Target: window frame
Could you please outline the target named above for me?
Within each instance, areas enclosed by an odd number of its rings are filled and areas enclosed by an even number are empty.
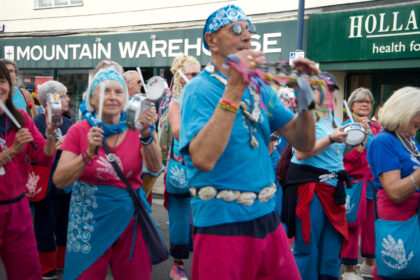
[[[79,0],[82,2],[78,4],[71,4],[71,1],[73,0],[67,0],[67,3],[69,4],[63,5],[55,5],[55,0],[52,0],[52,5],[50,6],[46,6],[44,7],[40,6],[40,1],[42,0],[34,0],[34,10],[47,9],[63,8],[72,7],[83,6],[84,4],[84,0]]]

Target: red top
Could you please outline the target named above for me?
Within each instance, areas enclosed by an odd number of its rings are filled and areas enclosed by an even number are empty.
[[[142,146],[139,139],[139,131],[128,130],[124,138],[120,144],[114,148],[108,147],[110,151],[116,155],[116,160],[124,174],[135,190],[138,189],[142,183],[140,176],[142,171],[142,160],[140,150]],[[122,188],[126,188],[126,185],[119,178],[110,162],[108,162],[104,151],[101,146],[98,151],[98,155],[97,159],[93,160],[93,164],[85,168],[79,179],[85,182],[92,184],[116,186]],[[64,141],[60,149],[64,151],[69,151],[77,155],[79,155],[88,148],[88,144],[87,135],[91,127],[87,120],[83,120],[71,126],[67,133]]]
[[[25,111],[19,110],[24,116],[26,124],[25,124],[24,128],[28,128],[34,139],[33,141],[37,147],[35,151],[32,146],[27,142],[21,152],[13,157],[12,161],[3,166],[5,170],[5,174],[0,176],[0,201],[12,200],[20,196],[24,192],[24,188],[29,178],[28,170],[30,162],[27,158],[29,155],[29,159],[35,161],[38,165],[51,166],[56,155],[50,156],[45,155],[44,148],[46,141],[38,130],[33,121]],[[6,134],[6,147],[12,146],[14,142],[17,130],[9,130]],[[0,144],[0,152],[2,148]]]

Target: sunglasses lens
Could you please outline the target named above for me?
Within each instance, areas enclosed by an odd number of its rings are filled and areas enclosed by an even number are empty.
[[[255,25],[251,24],[249,24],[247,28],[248,32],[250,32],[252,34],[256,33],[256,29]]]
[[[241,35],[242,33],[242,29],[241,25],[237,24],[234,24],[232,28],[233,32],[237,35]]]

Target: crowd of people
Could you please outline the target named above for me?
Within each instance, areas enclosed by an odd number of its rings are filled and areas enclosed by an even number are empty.
[[[159,105],[142,110],[134,121],[140,124],[139,129],[129,129],[127,109],[131,100],[146,87],[139,71],[125,71],[116,61],[104,60],[96,66],[79,109],[79,121],[74,123],[64,114],[70,109],[66,86],[58,81],[48,81],[39,87],[35,98],[24,89],[17,87],[18,66],[11,60],[0,60],[0,256],[9,280],[36,279],[58,279],[57,270],[63,270],[64,279],[105,279],[110,267],[114,279],[151,279],[152,265],[172,257],[174,261],[168,275],[172,280],[205,279],[333,279],[354,280],[370,277],[377,279],[420,279],[420,206],[420,145],[415,138],[420,126],[420,88],[406,86],[396,91],[372,117],[375,100],[371,90],[362,87],[355,89],[345,101],[347,117],[342,123],[335,113],[338,84],[333,74],[320,71],[314,62],[304,58],[294,60],[294,68],[309,75],[318,77],[317,83],[297,76],[295,85],[276,85],[257,74],[259,65],[265,62],[264,53],[251,49],[251,35],[256,28],[242,9],[233,4],[214,11],[207,19],[203,31],[203,45],[211,54],[210,61],[203,69],[196,58],[184,55],[175,58],[171,68],[173,78]],[[165,200],[169,221],[169,251],[150,215],[151,193],[154,182],[164,169]],[[62,115],[57,119],[50,107],[53,98],[60,103]],[[192,271],[186,271],[183,260],[188,259],[192,250]],[[359,248],[364,261],[359,267]]]

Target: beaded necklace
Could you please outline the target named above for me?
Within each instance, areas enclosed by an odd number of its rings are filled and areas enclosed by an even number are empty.
[[[250,85],[249,88],[251,101],[249,106],[243,101],[240,102],[239,106],[241,110],[243,116],[246,122],[248,130],[250,141],[249,139],[250,146],[254,149],[258,147],[259,143],[255,136],[255,125],[259,118],[261,113],[259,106],[260,101],[260,97],[253,86],[254,85]],[[212,77],[219,81],[222,85],[227,86],[227,80],[219,74],[220,72],[214,64],[211,61],[204,69],[209,72],[211,77]]]
[[[398,132],[395,133],[397,137],[403,145],[408,152],[415,157],[418,158],[420,157],[420,154],[413,140],[410,137],[410,141],[406,140],[405,137],[401,136]]]

